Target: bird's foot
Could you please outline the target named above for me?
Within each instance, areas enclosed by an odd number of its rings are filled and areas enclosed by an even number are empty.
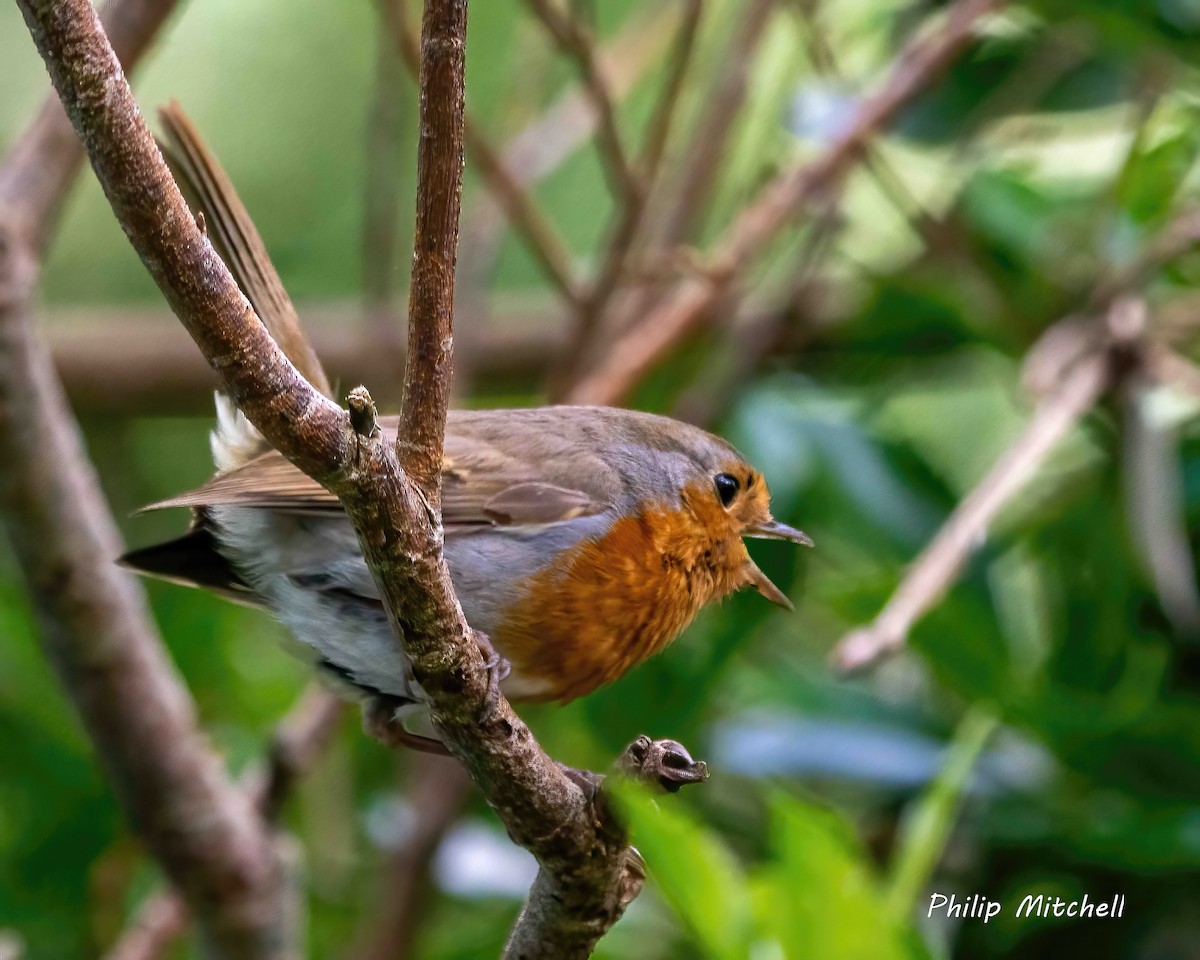
[[[363,728],[367,734],[391,748],[405,748],[437,755],[449,756],[449,751],[441,741],[413,733],[405,728],[402,720],[397,715],[398,708],[410,702],[388,697],[373,697],[363,703]]]
[[[604,775],[571,767],[564,764],[559,764],[561,769],[566,778],[578,786],[589,802],[594,802],[605,779]]]
[[[488,674],[488,685],[485,709],[485,720],[494,719],[498,712],[500,696],[500,685],[508,676],[511,671],[511,663],[497,652],[487,635],[480,631],[474,631],[475,641],[484,661],[484,666]]]

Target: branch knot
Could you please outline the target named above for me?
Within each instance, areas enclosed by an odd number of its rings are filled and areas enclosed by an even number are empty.
[[[630,743],[616,764],[618,772],[635,780],[671,793],[677,792],[682,786],[706,781],[710,775],[706,762],[693,759],[689,752],[682,744],[670,739],[654,740],[643,734]]]
[[[376,406],[366,387],[361,385],[351,390],[347,398],[347,405],[351,427],[357,435],[363,438],[370,439],[379,435],[378,414]]]

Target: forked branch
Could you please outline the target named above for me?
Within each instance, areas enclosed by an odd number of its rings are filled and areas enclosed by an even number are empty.
[[[442,559],[438,488],[452,353],[453,278],[462,174],[463,79],[466,0],[429,0],[423,20],[421,130],[414,271],[402,437],[395,449],[360,421],[357,432],[345,411],[311,387],[280,351],[193,219],[163,162],[88,0],[19,0],[27,22],[117,218],[168,301],[251,422],[292,462],[338,495],[355,528],[396,634],[430,703],[432,715],[444,743],[467,767],[513,838],[536,855],[542,869],[533,899],[518,929],[510,956],[585,957],[598,937],[622,914],[628,889],[629,847],[618,826],[598,812],[594,794],[545,754],[492,682],[476,637],[463,617]],[[536,954],[521,945],[537,943]]]
[[[0,169],[0,464],[0,514],[27,581],[43,647],[76,709],[127,818],[197,916],[204,939],[224,956],[234,958],[284,958],[292,955],[283,914],[286,881],[271,839],[247,797],[228,780],[220,760],[198,730],[193,704],[158,637],[139,585],[113,562],[123,547],[33,318],[31,305],[39,255],[54,228],[61,202],[84,158],[77,136],[56,98],[50,100]],[[126,64],[136,61],[175,6],[166,0],[113,0],[102,15]],[[100,31],[90,2],[60,12]],[[104,98],[104,89],[76,85],[76,98]],[[23,12],[37,26],[35,11],[26,5]]]

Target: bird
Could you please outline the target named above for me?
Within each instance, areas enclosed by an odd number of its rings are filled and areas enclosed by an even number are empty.
[[[562,406],[450,411],[446,426],[441,502],[445,558],[456,594],[471,628],[483,634],[505,666],[501,689],[511,700],[569,702],[611,682],[669,645],[705,606],[745,587],[790,610],[791,602],[750,557],[745,538],[765,538],[812,546],[808,535],[772,517],[767,480],[730,443],[701,428],[660,415],[606,406]],[[218,393],[211,443],[217,473],[199,488],[145,508],[189,507],[193,520],[184,536],[127,553],[121,560],[125,567],[270,610],[297,642],[289,645],[350,695],[386,706],[401,722],[424,709],[424,696],[389,622],[351,524],[336,498],[268,444],[229,397]],[[230,185],[177,105],[164,110],[172,157],[205,206],[242,286],[310,376],[328,389],[318,364],[295,346],[303,342],[279,282],[265,294],[257,287],[274,267],[246,280],[245,264],[261,261],[266,252]],[[379,428],[394,443],[399,418],[380,417]]]

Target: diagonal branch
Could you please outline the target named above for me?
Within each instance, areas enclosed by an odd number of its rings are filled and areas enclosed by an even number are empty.
[[[274,825],[281,815],[283,802],[299,778],[306,774],[331,740],[346,709],[346,705],[315,683],[309,686],[280,722],[275,731],[264,769],[251,771],[243,779],[242,786],[266,822]],[[158,960],[185,931],[189,918],[187,906],[175,889],[165,889],[151,895],[140,905],[130,925],[105,955],[105,960]]]
[[[623,911],[631,888],[629,847],[622,830],[595,805],[595,796],[544,753],[499,691],[453,593],[441,549],[442,536],[436,498],[449,386],[454,257],[462,168],[463,66],[466,14],[465,0],[429,0],[421,29],[423,57],[417,221],[408,367],[405,378],[404,444],[388,445],[376,428],[369,394],[354,390],[351,417],[311,387],[282,354],[187,211],[141,115],[88,0],[19,0],[31,32],[107,196],[126,234],[181,320],[251,421],[292,462],[337,494],[355,528],[388,615],[447,748],[462,760],[513,839],[536,855],[542,869],[517,942],[527,942],[531,928],[544,956],[583,957]],[[401,469],[401,457],[416,482]]]
[[[659,169],[676,119],[684,86],[695,51],[704,0],[683,0],[684,9],[667,70],[653,113],[648,123],[640,164],[650,187]]]
[[[870,140],[938,76],[971,41],[978,21],[1004,4],[1002,0],[956,0],[943,26],[931,35],[911,42],[899,55],[889,75],[876,94],[864,101],[846,128],[819,158],[778,176],[761,191],[757,200],[739,214],[709,258],[707,268],[681,281],[654,310],[615,340],[592,370],[567,394],[568,403],[595,403],[598,397],[623,397],[656,362],[700,324],[717,300],[727,292],[733,278],[759,256],[806,204],[837,189]]]
[[[531,11],[543,25],[562,51],[575,61],[586,93],[598,117],[597,135],[600,152],[615,196],[625,202],[636,203],[644,188],[623,143],[617,123],[613,98],[598,63],[595,39],[575,18],[558,7],[553,0],[525,0]]]
[[[744,103],[755,52],[763,37],[778,0],[748,0],[739,26],[717,68],[717,74],[706,96],[706,107],[687,150],[682,151],[683,167],[676,175],[672,201],[657,238],[659,245],[669,248],[691,240],[696,225],[706,209],[738,115]]]
[[[591,99],[583,89],[570,88],[554,101],[542,114],[508,142],[502,152],[502,160],[520,186],[528,186],[545,178],[565,161],[598,126],[600,119]],[[629,93],[648,68],[657,62],[674,30],[675,16],[670,7],[657,8],[629,19],[616,36],[596,51],[596,64],[612,99],[617,103]]]
[[[26,133],[15,142],[0,171],[0,199],[3,203],[5,219],[17,222],[35,253],[42,252],[56,228],[61,205],[84,160],[84,152],[58,98],[50,94]],[[176,0],[119,0],[104,5],[101,16],[119,61],[132,66],[139,61],[177,5]]]
[[[844,635],[833,652],[833,661],[844,670],[858,670],[903,646],[913,625],[944,596],[1000,509],[1025,486],[1040,464],[1075,423],[1094,406],[1103,393],[1129,377],[1132,369],[1142,365],[1150,376],[1182,386],[1190,382],[1187,366],[1169,363],[1170,350],[1148,348],[1143,338],[1146,308],[1137,293],[1158,269],[1200,244],[1200,208],[1190,208],[1173,218],[1125,268],[1108,270],[1089,295],[1090,318],[1067,317],[1045,331],[1025,360],[1025,380],[1045,394],[1025,431],[1002,455],[979,485],[965,497],[917,559],[873,622]]]
[[[1024,431],[997,460],[985,477],[960,503],[913,564],[885,606],[873,622],[844,636],[832,655],[840,670],[858,670],[904,644],[913,625],[943,597],[972,553],[986,538],[987,530],[1001,509],[1028,484],[1049,454],[1122,373],[1122,359],[1143,331],[1145,307],[1140,301],[1121,299],[1113,304],[1103,324],[1080,324],[1077,318],[1069,318],[1047,333],[1041,342],[1057,352],[1060,342],[1069,338],[1068,351],[1072,355],[1055,378],[1055,387],[1042,399]]]
[[[158,638],[138,584],[112,562],[122,552],[119,535],[105,504],[44,345],[34,329],[31,307],[39,253],[49,240],[62,200],[84,156],[60,103],[52,99],[0,169],[0,464],[0,513],[27,580],[44,650],[76,707],[117,796],[133,826],[198,915],[206,939],[226,957],[266,958],[291,955],[282,919],[285,881],[272,841],[247,798],[228,781],[220,761],[197,730],[193,705]],[[151,0],[114,0],[103,12],[119,52],[131,65],[144,51],[175,5]],[[98,30],[95,13],[89,3],[80,13]]]
[[[696,42],[702,8],[701,0],[685,0],[674,50],[649,123],[639,163],[639,172],[643,179],[641,191],[617,196],[617,209],[600,257],[600,264],[584,295],[576,304],[575,330],[568,350],[561,360],[551,395],[555,396],[576,379],[583,361],[601,330],[607,308],[620,288],[627,263],[645,223],[649,199],[671,131]]]

